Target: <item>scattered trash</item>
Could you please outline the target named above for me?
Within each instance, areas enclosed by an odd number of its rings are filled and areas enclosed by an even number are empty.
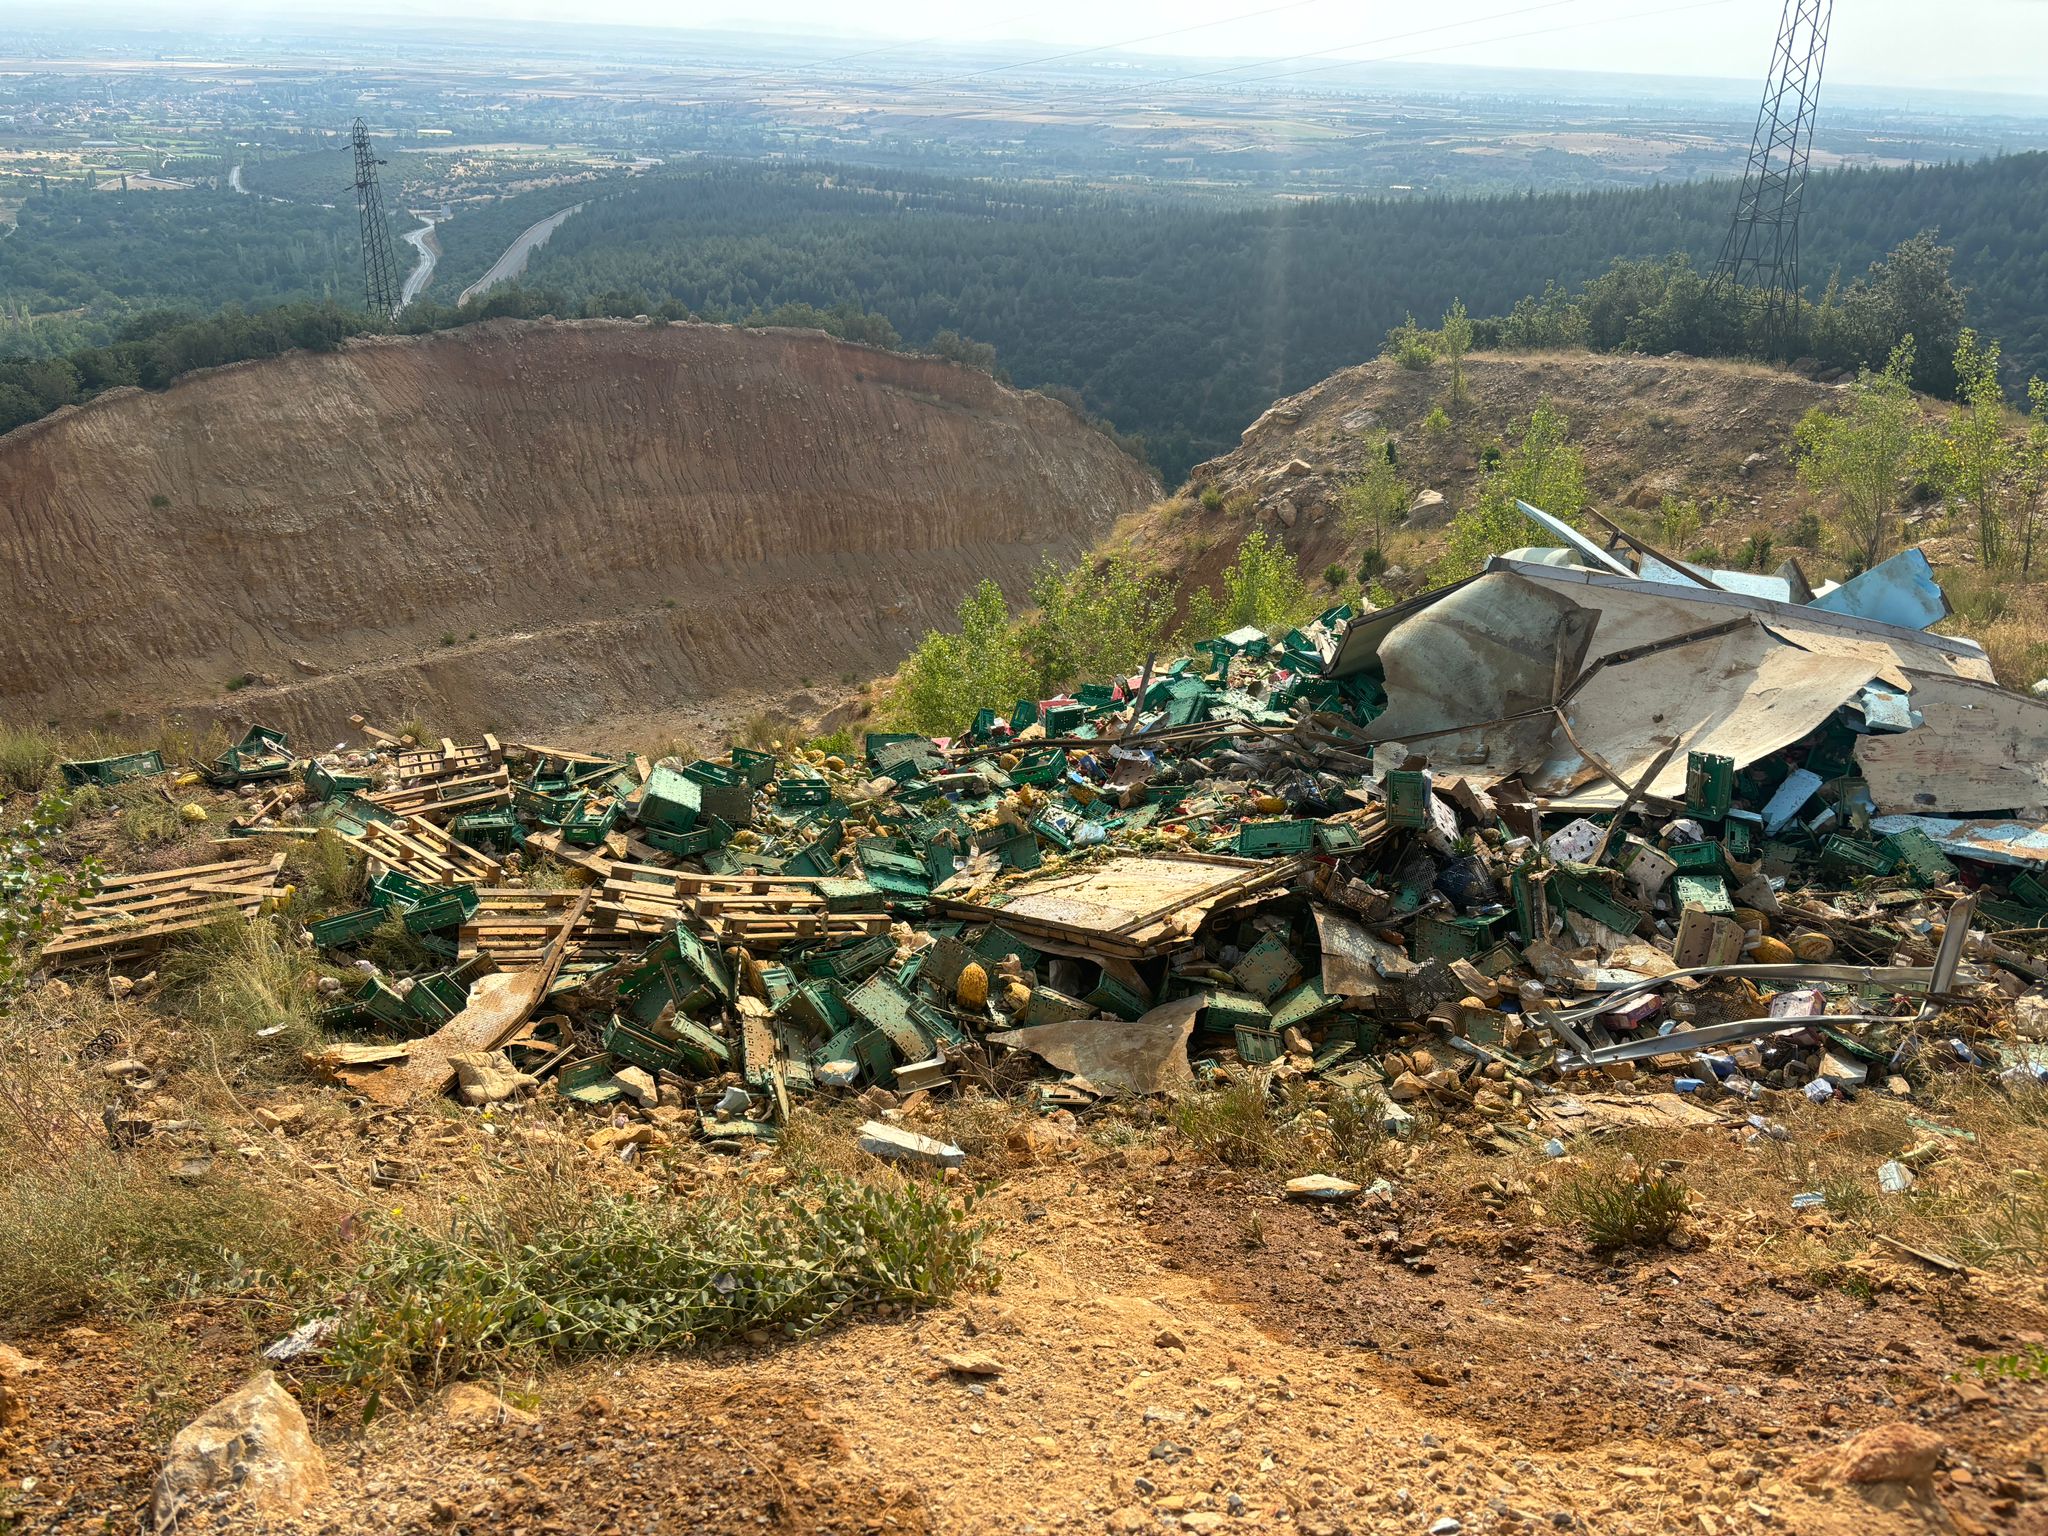
[[[861,1150],[879,1158],[946,1168],[957,1168],[965,1164],[965,1152],[958,1147],[871,1119],[860,1127],[858,1143]]]
[[[876,731],[839,750],[779,744],[685,762],[502,740],[414,742],[357,720],[367,744],[297,757],[284,733],[258,726],[200,773],[242,798],[213,863],[102,880],[41,955],[48,968],[142,964],[171,935],[282,906],[285,857],[260,841],[331,836],[367,866],[366,905],[311,921],[304,936],[348,975],[326,978],[317,1065],[378,1105],[451,1092],[480,1107],[547,1090],[610,1118],[603,1149],[635,1159],[692,1130],[722,1151],[758,1151],[806,1096],[862,1097],[880,1115],[914,1095],[1023,1083],[1047,1117],[1258,1073],[1303,1080],[1403,1133],[1420,1112],[1562,1158],[1576,1138],[1628,1124],[1722,1125],[1751,1142],[1788,1133],[1751,1107],[1794,1092],[1821,1104],[1876,1089],[1912,1097],[1933,1073],[1980,1072],[2030,1090],[2048,1062],[2013,1026],[2048,1027],[2048,702],[1997,690],[1980,647],[1926,629],[1946,607],[1923,564],[1899,557],[1838,588],[1683,565],[1614,530],[1607,546],[1525,508],[1560,547],[1496,557],[1479,576],[1376,613],[1337,607],[1279,638],[1244,629],[1139,672],[981,714],[950,740]],[[955,1168],[960,1151],[877,1117],[859,1135],[874,1156]],[[67,764],[82,783],[164,774],[160,760]],[[371,939],[398,928],[422,961],[394,972]]]
[[[1289,1180],[1284,1189],[1289,1198],[1330,1202],[1348,1201],[1359,1193],[1361,1187],[1353,1182],[1329,1175],[1309,1175]]]

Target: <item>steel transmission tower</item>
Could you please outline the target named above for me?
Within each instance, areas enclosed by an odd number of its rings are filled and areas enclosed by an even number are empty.
[[[1834,0],[1786,0],[1759,117],[1734,219],[1715,270],[1715,283],[1756,287],[1767,292],[1767,330],[1775,339],[1796,313],[1799,290],[1799,221]]]
[[[374,312],[388,318],[397,311],[401,291],[376,169],[383,162],[373,154],[365,121],[357,117],[352,131],[355,171],[355,187],[359,203],[366,306]]]

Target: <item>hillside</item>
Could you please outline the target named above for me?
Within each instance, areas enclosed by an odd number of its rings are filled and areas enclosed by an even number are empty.
[[[990,344],[1018,383],[1067,385],[1125,432],[1140,434],[1169,480],[1220,450],[1266,405],[1377,351],[1388,330],[1411,314],[1431,324],[1458,298],[1476,315],[1500,314],[1552,281],[1569,288],[1603,273],[1616,258],[1660,258],[1679,250],[1708,267],[1723,241],[1736,189],[1723,180],[1610,192],[1390,200],[1324,199],[1224,211],[1186,200],[1142,201],[1039,186],[848,169],[710,163],[639,179],[586,207],[537,256],[524,281],[575,303],[617,301],[633,312],[668,300],[721,319],[788,302],[861,304],[920,346],[945,327]],[[2035,232],[2048,218],[2048,154],[1918,170],[1817,174],[1805,195],[1801,269],[1816,300],[1835,270],[1852,279],[1902,241],[1931,228],[1955,251],[1955,280],[1971,289],[1968,321],[2005,342],[2011,387],[2048,368],[2048,273]]]
[[[121,391],[0,438],[0,608],[33,618],[0,636],[0,700],[9,716],[84,722],[174,714],[244,717],[329,736],[356,710],[389,720],[422,713],[441,730],[723,716],[795,693],[887,668],[984,575],[1020,589],[1042,555],[1072,556],[1157,489],[1148,474],[1061,405],[949,364],[854,347],[815,334],[621,323],[496,323],[418,339],[376,339],[198,374],[163,393]]]
[[[1827,509],[1799,486],[1789,451],[1794,426],[1809,410],[1835,401],[1838,387],[1760,365],[1686,358],[1560,354],[1474,355],[1465,361],[1470,395],[1440,431],[1424,425],[1448,393],[1447,369],[1406,370],[1385,359],[1343,370],[1270,408],[1246,429],[1236,449],[1195,467],[1181,496],[1127,517],[1113,541],[1173,570],[1183,582],[1214,583],[1252,525],[1279,532],[1312,582],[1333,564],[1356,574],[1365,537],[1342,516],[1342,491],[1393,438],[1402,476],[1413,492],[1441,495],[1389,530],[1384,587],[1400,596],[1428,587],[1450,518],[1475,500],[1485,452],[1518,442],[1540,400],[1565,414],[1584,464],[1591,505],[1681,555],[1712,553],[1733,566],[1752,535],[1771,538],[1772,565],[1792,556],[1813,579],[1843,577],[1849,569],[1831,543]],[[2048,668],[2038,586],[1978,578],[1970,539],[1948,537],[1935,503],[1909,515],[1909,537],[1927,547],[1958,610],[1956,628],[1985,642],[2004,681],[2023,687]],[[1797,524],[1809,512],[1822,520],[1818,546],[1796,546]]]

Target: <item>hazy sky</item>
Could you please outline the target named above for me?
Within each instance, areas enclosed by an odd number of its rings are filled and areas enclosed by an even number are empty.
[[[1029,40],[1046,42],[1048,52],[1122,44],[1135,51],[1197,55],[1312,55],[1274,64],[1273,73],[1351,58],[1405,57],[1424,62],[1762,78],[1783,0],[1433,0],[1427,5],[1370,0],[989,0],[870,0],[856,7],[839,0],[366,0],[362,10],[402,13],[413,19],[492,18],[794,31],[876,45],[890,39]],[[2042,91],[2048,78],[2048,0],[1839,0],[1827,73],[1836,82]],[[278,0],[213,0],[197,14],[225,19],[332,12],[334,0],[282,6]],[[196,14],[186,0],[118,0],[106,10],[149,10],[190,20]],[[101,8],[97,0],[73,0],[63,9],[83,20]]]

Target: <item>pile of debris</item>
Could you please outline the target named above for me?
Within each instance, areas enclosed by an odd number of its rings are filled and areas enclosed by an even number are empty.
[[[1476,1120],[1488,1136],[1545,1140],[1585,1125],[1570,1079],[1661,1072],[1697,1112],[1743,1121],[1766,1093],[1912,1092],[1935,1068],[2046,1076],[2048,931],[2048,705],[1999,690],[1975,645],[1929,631],[1948,609],[1915,550],[1834,589],[1689,566],[1617,537],[1604,548],[1528,509],[1564,546],[1497,557],[1479,577],[1381,612],[1335,609],[1276,641],[1252,628],[1213,640],[1168,666],[977,717],[958,739],[870,733],[857,754],[739,748],[688,764],[496,740],[423,744],[364,727],[365,747],[297,758],[282,734],[258,728],[204,772],[249,803],[226,844],[331,835],[367,865],[367,905],[308,923],[303,937],[330,959],[322,1067],[371,1100],[390,1105],[451,1091],[480,1104],[542,1089],[610,1111],[614,1141],[685,1122],[730,1149],[771,1138],[801,1097],[1026,1084],[1049,1112],[1255,1070],[1309,1076],[1366,1098],[1396,1131],[1418,1110]],[[229,913],[266,921],[283,894],[281,855],[224,856],[213,864],[106,881],[43,953],[50,967],[124,964]],[[872,1124],[876,1152],[944,1162],[949,1149]],[[163,770],[148,754],[66,768],[100,783]]]

